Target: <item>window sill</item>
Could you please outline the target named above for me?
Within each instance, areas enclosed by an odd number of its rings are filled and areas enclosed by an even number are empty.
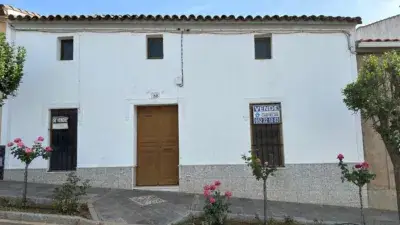
[[[51,170],[45,172],[48,173],[65,173],[76,172],[76,168],[75,170],[61,170],[57,171],[59,170],[55,171],[51,171]]]

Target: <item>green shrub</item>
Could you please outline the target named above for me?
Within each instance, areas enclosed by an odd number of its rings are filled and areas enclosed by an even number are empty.
[[[90,180],[86,180],[82,182],[80,178],[73,172],[68,174],[66,182],[60,187],[55,188],[53,195],[53,207],[61,213],[66,214],[72,215],[78,213],[81,208],[81,197],[87,195],[87,189],[90,188],[89,181]]]

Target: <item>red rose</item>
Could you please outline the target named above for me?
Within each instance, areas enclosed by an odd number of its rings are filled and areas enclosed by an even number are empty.
[[[44,141],[44,138],[41,136],[40,135],[37,139],[37,141],[42,142]]]
[[[232,196],[232,192],[228,191],[226,191],[225,194],[226,197],[229,198]]]
[[[355,165],[355,168],[358,169],[362,168],[362,164],[359,163]]]
[[[368,169],[369,168],[369,164],[367,162],[363,162],[361,165],[362,168],[364,169]]]
[[[209,197],[210,195],[210,191],[208,190],[204,190],[204,193],[203,193],[205,197]]]
[[[20,142],[17,142],[17,146],[21,148],[22,146],[23,148],[24,144],[22,141],[18,141]]]
[[[209,185],[205,185],[203,189],[206,190],[210,190],[210,186]]]
[[[7,145],[7,147],[11,147],[15,144],[13,142],[9,142]]]
[[[344,158],[343,154],[338,154],[337,159],[339,159],[341,162]]]
[[[210,198],[209,199],[209,200],[211,204],[215,203],[216,200],[212,197]]]
[[[211,191],[216,190],[216,186],[215,185],[211,185],[209,188],[209,190],[213,190]]]
[[[222,183],[218,180],[216,180],[214,184],[216,186],[220,186],[221,184]]]
[[[21,142],[21,138],[16,138],[15,137],[14,142],[17,143]]]
[[[50,152],[54,150],[49,146],[48,145],[45,149],[46,152]]]
[[[28,154],[32,153],[33,152],[31,148],[25,148],[25,152]]]

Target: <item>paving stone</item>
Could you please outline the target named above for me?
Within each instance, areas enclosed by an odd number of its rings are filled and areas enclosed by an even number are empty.
[[[145,196],[133,197],[129,199],[136,203],[142,206],[144,206],[156,204],[162,203],[166,202],[166,201],[154,195],[147,195]]]
[[[204,196],[198,195],[175,192],[168,192],[137,190],[107,189],[97,188],[93,188],[88,191],[88,198],[95,198],[94,207],[100,218],[105,221],[134,224],[144,224],[165,225],[182,217],[192,211],[201,211],[204,205]],[[321,205],[293,203],[286,202],[268,201],[268,215],[279,217],[289,216],[309,220],[318,219],[324,221],[344,221],[354,223],[360,223],[359,208],[355,208]],[[231,207],[232,213],[241,215],[256,216],[257,213],[261,218],[263,214],[263,201],[250,199],[238,198],[231,198]],[[398,217],[396,212],[369,209],[365,209],[365,214],[369,225],[398,225]],[[28,196],[40,198],[48,197],[56,185],[28,183]],[[0,195],[15,196],[20,196],[22,192],[23,182],[0,181]]]

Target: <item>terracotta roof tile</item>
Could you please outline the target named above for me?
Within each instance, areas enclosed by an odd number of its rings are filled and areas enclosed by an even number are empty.
[[[2,4],[0,4],[0,8],[1,7],[4,9],[8,9],[22,13],[29,16],[40,16],[40,14],[33,12],[32,12],[18,8],[14,7],[10,5]],[[10,16],[9,14],[8,16]]]
[[[327,22],[352,23],[359,24],[363,23],[360,17],[344,17],[336,16],[338,17],[320,15],[320,16],[313,15],[309,16],[304,15],[302,16],[291,16],[287,15],[281,16],[277,15],[271,16],[259,16],[261,15],[253,16],[243,16],[225,15],[217,16],[205,15],[207,16],[199,15],[198,16],[192,15],[142,15],[113,15],[107,14],[105,15],[51,15],[45,16],[33,15],[21,16],[9,15],[7,19],[14,21],[82,21],[86,20],[91,21],[117,20],[122,21],[130,20],[141,21],[226,21],[247,22],[270,21],[304,21]]]
[[[359,39],[361,40],[357,40],[360,42],[400,42],[400,39]]]

